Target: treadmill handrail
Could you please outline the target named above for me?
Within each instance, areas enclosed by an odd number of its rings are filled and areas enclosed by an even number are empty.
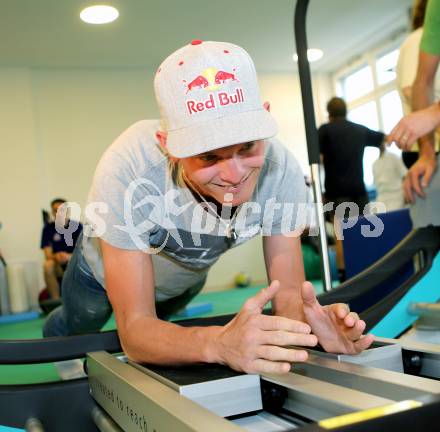
[[[68,360],[85,357],[88,352],[104,350],[111,353],[121,352],[122,350],[118,335],[116,330],[102,332],[62,337],[52,337],[41,339],[15,340],[0,340],[0,364],[29,364]]]
[[[440,227],[430,226],[413,230],[392,249],[380,259],[357,275],[351,278],[334,289],[330,292],[321,294],[318,297],[321,304],[329,304],[336,301],[341,302],[350,303],[354,298],[366,293],[374,287],[386,281],[389,277],[397,272],[414,257],[416,253],[423,252],[425,260],[424,267],[414,276],[419,278],[427,272],[431,266],[434,258],[440,248]],[[409,279],[413,280],[413,276]]]

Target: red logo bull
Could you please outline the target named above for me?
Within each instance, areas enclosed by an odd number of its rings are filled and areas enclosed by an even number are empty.
[[[234,81],[239,82],[235,74],[227,71],[219,70],[210,66],[209,68],[205,69],[202,73],[190,81],[189,83],[185,80],[183,80],[186,89],[186,93],[189,93],[190,91],[202,89],[209,91],[214,91],[219,89],[223,85],[229,81]],[[235,72],[235,68],[233,71]]]
[[[223,84],[227,81],[230,80],[234,81],[238,81],[234,74],[228,72],[222,71],[218,71],[215,76],[215,83],[218,84]]]
[[[192,90],[196,88],[200,88],[199,89],[208,87],[209,85],[209,83],[207,79],[201,75],[199,75],[188,84],[187,85],[187,93]],[[183,82],[186,83],[186,81]]]

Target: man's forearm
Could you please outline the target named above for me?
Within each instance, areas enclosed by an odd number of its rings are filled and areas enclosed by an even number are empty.
[[[433,83],[430,82],[430,80],[426,81],[427,80],[416,80],[412,88],[412,111],[416,111],[427,107],[433,103]]]
[[[281,288],[272,302],[273,311],[274,315],[283,316],[292,319],[305,322],[305,319],[303,307],[303,303],[301,293],[301,285],[288,287],[283,286]]]
[[[434,95],[434,79],[435,73],[429,70],[428,71],[423,67],[421,72],[419,64],[419,70],[412,87],[412,111],[418,111],[427,108],[433,103]],[[431,157],[434,152],[434,133],[432,132],[422,137],[418,140],[420,153],[420,157]],[[426,55],[422,54],[418,62],[426,61]]]
[[[422,158],[435,158],[434,134],[430,134],[423,137],[419,140],[419,157]]]
[[[300,321],[304,321],[303,303],[301,291],[302,285],[305,280],[304,268],[301,245],[301,239],[296,236],[290,236],[279,235],[275,236],[264,237],[264,254],[268,277],[269,281],[279,280],[281,286],[279,290],[272,301],[273,314]]]
[[[438,101],[422,111],[424,114],[424,119],[427,125],[428,129],[432,129],[433,132],[431,134],[423,136],[419,141],[419,149],[420,157],[426,158],[428,159],[435,158],[435,148],[434,144],[435,140],[434,131],[439,127],[440,123],[440,101]]]
[[[155,364],[170,365],[179,365],[192,363],[205,362],[211,363],[219,361],[216,350],[216,337],[219,333],[222,327],[217,326],[203,327],[184,327],[152,317],[143,317],[130,324],[125,331],[119,330],[121,337],[121,342],[124,350],[129,358],[135,361]]]

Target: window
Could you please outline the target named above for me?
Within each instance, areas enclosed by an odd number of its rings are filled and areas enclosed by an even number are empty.
[[[372,129],[389,133],[403,115],[401,101],[396,88],[396,67],[399,51],[397,47],[398,43],[394,43],[386,49],[372,51],[363,56],[355,65],[339,72],[335,75],[335,86],[338,94],[346,100],[348,111],[348,119],[356,123],[362,124]],[[374,189],[372,170],[372,165],[379,155],[379,150],[374,148],[366,148],[364,154],[364,181],[368,189]],[[394,145],[390,150],[396,153],[401,153]]]
[[[362,124],[370,129],[379,130],[379,122],[376,104],[373,100],[349,111],[347,116],[349,120],[359,124]],[[379,152],[378,148],[368,147],[364,151],[363,164],[364,178],[364,182],[368,187],[372,187],[374,184],[374,180],[372,167],[375,161],[379,156]]]
[[[349,120],[362,125],[366,126],[371,129],[379,130],[379,125],[377,109],[375,101],[371,101],[350,110],[349,111],[347,116]]]
[[[397,90],[390,91],[380,98],[380,103],[382,115],[383,131],[386,133],[390,133],[393,128],[402,117],[403,113],[401,101],[399,94]]]
[[[376,69],[377,81],[378,85],[382,85],[392,81],[396,79],[396,74],[395,70],[399,53],[398,48],[388,53],[377,59],[376,65]]]
[[[372,91],[374,87],[372,71],[370,66],[365,66],[359,70],[347,76],[343,81],[343,89],[346,101],[349,102],[354,100]]]

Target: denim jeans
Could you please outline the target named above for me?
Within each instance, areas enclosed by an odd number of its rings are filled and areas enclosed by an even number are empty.
[[[112,314],[112,307],[109,301],[105,290],[102,286],[93,276],[82,254],[81,242],[83,237],[79,237],[78,241],[68,265],[62,281],[62,305],[51,312],[46,321],[43,330],[44,337],[72,335],[99,331],[104,325]],[[204,285],[206,278],[186,290],[183,294],[156,304],[157,316],[162,319],[166,319],[190,302],[192,298],[200,292]]]
[[[64,275],[62,283],[62,305],[57,308],[50,313],[45,323],[43,330],[43,337],[56,336],[63,336],[98,331],[105,324],[111,315],[112,309],[105,290],[95,279],[93,276],[88,274],[84,269],[85,262],[80,248],[81,237],[80,237],[75,248]]]

